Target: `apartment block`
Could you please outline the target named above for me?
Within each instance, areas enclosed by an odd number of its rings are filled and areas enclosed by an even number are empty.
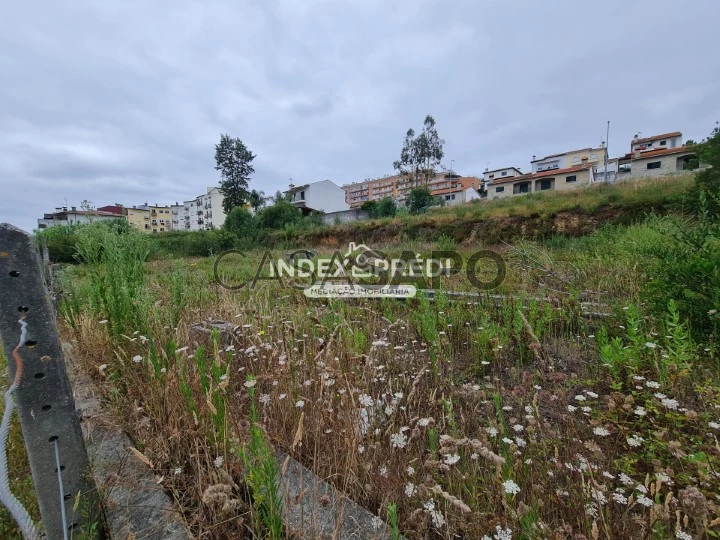
[[[346,202],[351,208],[355,208],[370,200],[378,200],[386,197],[390,197],[399,201],[404,201],[413,185],[407,178],[400,175],[388,175],[382,178],[362,181],[344,185],[345,197]],[[455,194],[456,198],[451,200],[456,200],[458,192],[469,188],[480,189],[481,179],[470,176],[462,176],[450,171],[443,171],[437,173],[426,185],[433,195],[445,198],[445,196]]]

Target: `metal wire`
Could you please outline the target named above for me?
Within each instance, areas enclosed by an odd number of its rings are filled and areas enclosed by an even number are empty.
[[[19,355],[19,350],[25,343],[27,339],[27,323],[23,317],[18,321],[21,326],[21,334],[19,343],[13,351],[13,357],[16,363],[16,372],[14,381],[5,394],[5,408],[0,429],[0,501],[8,510],[17,524],[26,540],[37,540],[41,538],[29,514],[22,504],[13,494],[10,489],[8,473],[7,448],[11,420],[15,407],[15,403],[12,396],[18,387],[22,376],[23,370],[22,360]]]
[[[64,494],[60,456],[58,439],[54,438],[54,444],[56,467],[59,487],[59,491],[61,514],[63,529],[63,534],[64,540],[68,540],[68,528],[64,498]]]

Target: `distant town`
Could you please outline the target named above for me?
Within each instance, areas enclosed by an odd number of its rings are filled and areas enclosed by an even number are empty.
[[[448,206],[497,199],[542,191],[576,189],[593,184],[619,182],[644,178],[667,177],[697,167],[697,158],[692,142],[684,145],[682,133],[678,131],[641,138],[635,135],[630,144],[630,151],[621,157],[610,158],[604,142],[598,147],[583,148],[532,159],[528,173],[515,166],[484,171],[482,177],[461,175],[452,170],[437,171],[425,184],[433,196]],[[174,231],[196,231],[222,228],[226,215],[223,206],[223,193],[219,187],[208,187],[205,192],[194,199],[170,205],[144,204],[129,206],[118,203],[97,207],[87,204],[76,207],[58,207],[38,220],[38,228],[87,223],[91,221],[124,218],[136,229],[149,234],[156,234]],[[326,223],[342,223],[367,218],[362,209],[363,204],[388,197],[402,204],[415,183],[405,175],[393,174],[351,183],[340,186],[329,180],[297,185],[292,184],[282,194],[304,213],[321,212]]]

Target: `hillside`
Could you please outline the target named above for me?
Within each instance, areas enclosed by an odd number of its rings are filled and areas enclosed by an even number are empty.
[[[692,184],[694,174],[612,185],[602,184],[572,191],[535,193],[524,196],[434,209],[424,215],[377,219],[299,231],[276,232],[271,238],[275,244],[287,243],[304,247],[344,245],[350,241],[373,243],[393,243],[417,239],[434,240],[444,235],[459,243],[472,243],[481,242],[488,246],[521,238],[538,239],[557,234],[572,237],[588,234],[607,224],[627,224],[636,222],[651,213],[662,214],[683,210],[683,196]]]

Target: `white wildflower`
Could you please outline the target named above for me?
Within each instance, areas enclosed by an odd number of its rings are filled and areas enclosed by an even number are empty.
[[[506,494],[514,495],[520,492],[520,488],[511,478],[503,482],[503,489]]]
[[[720,423],[714,421],[710,421],[708,424],[709,427],[713,429],[720,429]]]
[[[365,447],[363,445],[359,445],[358,448],[358,452],[359,454],[363,454],[365,451]]]
[[[174,469],[174,474],[177,475],[181,474],[182,472],[182,468],[178,467]]]
[[[654,505],[653,501],[649,498],[643,495],[642,495],[636,499],[636,502],[641,505],[647,507],[651,507]]]
[[[297,409],[298,408],[303,408],[305,404],[305,401],[303,400],[298,400],[295,405]]]
[[[499,432],[498,432],[497,428],[493,427],[489,427],[486,431],[487,431],[488,435],[492,437],[496,437],[497,436]]]
[[[656,344],[652,342],[646,342],[646,347],[653,349],[657,348],[657,344]]]
[[[614,492],[612,497],[614,501],[618,503],[623,505],[627,505],[628,501],[628,500],[623,494],[619,493],[615,493]]]
[[[388,475],[388,469],[386,466],[382,466],[379,470],[379,475],[382,477],[386,478]]]
[[[586,401],[586,397],[584,395],[578,394],[580,395],[576,395],[574,399],[577,401],[581,402]]]
[[[662,405],[671,410],[677,410],[679,404],[677,400],[669,398],[666,398],[661,400]]]
[[[420,418],[417,423],[419,427],[426,427],[428,424],[429,426],[429,418]]]
[[[637,406],[634,410],[634,414],[640,417],[642,417],[646,416],[647,412],[645,408],[641,406]]]
[[[678,540],[693,540],[693,536],[690,534],[679,529],[678,529],[675,534],[675,538]]]
[[[371,407],[373,404],[373,400],[369,395],[365,394],[361,394],[358,399],[362,407]]]
[[[407,497],[411,497],[417,492],[417,488],[416,487],[412,482],[408,482],[405,486],[405,493]]]
[[[252,380],[248,380],[243,383],[246,388],[252,388],[257,384],[257,380],[253,379]]]
[[[597,399],[599,397],[597,393],[590,391],[585,391],[585,394],[591,398],[593,399]]]
[[[402,449],[407,445],[408,438],[404,433],[400,432],[392,435],[391,437],[392,447]]]
[[[411,465],[409,465],[406,469],[406,474],[407,472],[408,476],[412,476],[415,474],[415,470],[413,466]]]
[[[222,467],[224,463],[224,459],[223,456],[217,456],[214,461],[214,464],[216,468],[220,468]]]
[[[142,362],[143,358],[141,355],[137,355],[132,358],[133,362],[138,363]]]
[[[649,388],[653,389],[657,389],[660,388],[660,384],[658,382],[649,380],[645,382],[645,385]]]
[[[268,394],[261,394],[259,398],[260,403],[261,403],[264,405],[268,405],[270,401],[270,395]]]
[[[524,429],[524,426],[523,426],[519,424],[515,424],[514,426],[513,424],[513,430],[519,433],[520,431],[521,433]]]
[[[577,409],[577,407],[572,405],[568,405],[567,408],[568,411],[571,412],[575,412]]]
[[[460,456],[457,454],[445,454],[444,458],[444,462],[448,465],[453,465],[460,461]]]
[[[593,429],[593,433],[598,436],[605,437],[603,436],[607,436],[611,433],[608,430],[602,427],[597,427]]]
[[[630,437],[627,440],[628,445],[632,447],[640,447],[644,441],[644,439],[638,435],[634,435]]]

